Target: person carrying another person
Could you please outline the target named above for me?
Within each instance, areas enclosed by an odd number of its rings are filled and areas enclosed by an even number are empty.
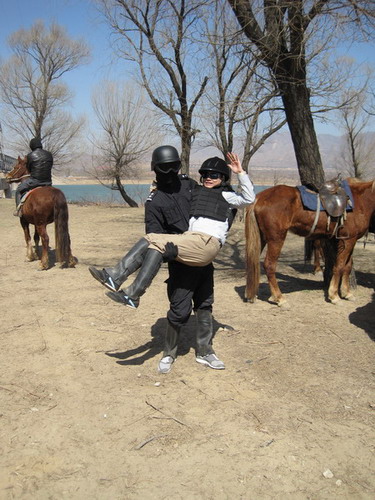
[[[212,264],[201,267],[194,267],[163,257],[168,263],[169,276],[167,282],[167,293],[170,305],[167,314],[167,324],[164,341],[163,356],[158,364],[158,372],[164,374],[169,373],[176,358],[182,328],[186,325],[193,310],[196,318],[196,343],[195,348],[196,360],[200,363],[214,369],[225,370],[225,364],[217,357],[212,344],[213,338],[213,320],[212,311],[214,300],[214,268]],[[191,193],[198,183],[184,174],[180,174],[181,162],[178,152],[173,146],[164,145],[156,148],[152,154],[151,169],[155,174],[154,188],[147,199],[145,205],[145,225],[146,233],[180,234],[188,230],[191,199]],[[89,270],[95,279],[112,291],[117,291],[126,279],[131,269],[137,270],[141,265],[149,243],[141,239],[139,249],[143,248],[143,252],[128,253],[112,268],[107,268],[100,270],[90,265]]]
[[[51,153],[43,149],[42,143],[40,137],[36,137],[31,139],[29,144],[31,151],[27,156],[27,168],[31,176],[21,182],[16,191],[15,195],[16,207],[15,216],[21,216],[21,209],[20,202],[23,195],[28,191],[36,187],[43,186],[52,186],[52,177],[53,157]]]
[[[206,266],[212,262],[225,242],[231,223],[231,209],[243,207],[252,203],[255,199],[254,187],[247,174],[242,168],[238,155],[234,153],[228,153],[229,167],[225,161],[217,157],[210,158],[203,163],[199,171],[203,185],[198,185],[193,189],[188,231],[177,235],[150,233],[143,238],[131,249],[127,255],[132,255],[132,262],[142,255],[142,262],[137,276],[133,283],[123,290],[109,291],[106,296],[117,302],[128,306],[134,309],[138,308],[141,297],[149,286],[159,270],[164,259],[175,260],[190,266]],[[230,170],[238,175],[240,193],[236,193],[228,183],[230,175]],[[129,267],[127,275],[131,274],[136,270]]]

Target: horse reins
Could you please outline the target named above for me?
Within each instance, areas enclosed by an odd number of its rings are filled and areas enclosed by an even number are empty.
[[[26,174],[22,176],[21,177],[9,179],[10,180],[12,180],[14,182],[22,181],[24,179],[31,176],[29,175],[31,174]]]

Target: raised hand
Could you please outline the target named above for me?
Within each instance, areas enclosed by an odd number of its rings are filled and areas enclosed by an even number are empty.
[[[227,153],[228,166],[232,171],[233,172],[237,174],[244,172],[242,168],[241,162],[238,155],[235,153],[229,152],[231,153]]]

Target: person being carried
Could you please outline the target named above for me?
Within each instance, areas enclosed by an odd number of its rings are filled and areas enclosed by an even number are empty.
[[[21,182],[17,189],[15,194],[16,210],[14,213],[15,216],[21,216],[21,209],[20,202],[22,197],[27,191],[40,186],[52,186],[52,178],[53,156],[49,151],[44,150],[40,138],[37,137],[32,139],[29,144],[31,151],[27,156],[27,163],[26,165],[30,175],[27,179]]]
[[[232,208],[240,208],[250,204],[255,200],[255,195],[253,185],[246,173],[242,168],[238,155],[234,153],[228,153],[229,167],[225,161],[217,157],[206,160],[199,171],[203,180],[203,185],[198,185],[194,188],[190,212],[189,229],[182,234],[175,235],[150,233],[140,240],[128,253],[135,255],[144,252],[144,245],[148,246],[137,276],[133,283],[123,290],[107,292],[108,297],[117,302],[135,309],[139,306],[140,298],[151,284],[161,266],[163,260],[175,260],[190,266],[206,266],[212,262],[225,242],[230,226],[230,216]],[[236,193],[233,189],[224,179],[229,179],[229,169],[237,174],[241,193]],[[141,244],[143,249],[137,251]]]

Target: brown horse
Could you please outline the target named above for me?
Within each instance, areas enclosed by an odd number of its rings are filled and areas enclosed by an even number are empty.
[[[31,261],[38,259],[38,252],[39,240],[42,239],[42,252],[40,266],[41,270],[45,270],[49,268],[48,248],[49,248],[49,238],[46,226],[54,221],[55,225],[55,239],[56,261],[61,262],[61,267],[75,267],[75,260],[71,253],[70,238],[68,228],[68,206],[64,195],[62,191],[51,186],[45,186],[32,189],[29,193],[22,207],[22,214],[20,218],[20,222],[23,229],[27,248],[26,260]],[[6,178],[9,183],[15,182],[19,182],[29,175],[26,166],[27,158],[22,159],[18,156],[18,160],[12,171],[7,174]],[[30,223],[35,226],[34,241],[35,247],[32,246],[29,228]]]
[[[276,265],[288,231],[303,237],[308,236],[313,225],[315,216],[315,211],[305,210],[302,204],[299,191],[296,187],[277,185],[261,192],[257,195],[256,200],[247,210],[246,217],[246,247],[247,281],[245,297],[249,302],[254,302],[259,288],[260,268],[259,264],[262,251],[267,244],[267,250],[263,264],[269,283],[271,294],[270,301],[283,306],[286,302],[279,288],[276,278]],[[365,182],[359,182],[354,179],[348,179],[348,183],[351,189],[354,202],[354,210],[348,212],[344,227],[339,230],[338,237],[334,242],[337,247],[334,260],[331,278],[328,289],[328,298],[333,304],[340,301],[339,288],[342,297],[349,300],[353,298],[350,288],[349,276],[352,268],[352,254],[357,240],[363,236],[369,228],[375,215],[375,181]],[[314,230],[310,238],[329,242],[335,225],[333,221],[329,223],[325,212],[321,212]]]

